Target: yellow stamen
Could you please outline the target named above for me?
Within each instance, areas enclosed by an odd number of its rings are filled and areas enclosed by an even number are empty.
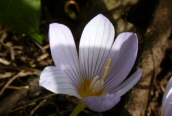
[[[96,93],[102,90],[103,88],[104,81],[102,80],[97,80],[94,85],[92,89],[91,88],[91,92]]]
[[[82,97],[84,98],[90,96],[98,96],[106,94],[106,93],[103,89],[104,81],[106,78],[109,71],[110,66],[111,62],[111,59],[108,59],[108,62],[106,68],[105,66],[105,71],[103,76],[100,80],[98,75],[93,78],[93,80],[90,80],[87,78],[82,81],[80,86],[78,87],[78,91],[81,96]]]
[[[94,77],[92,81],[90,83],[90,88],[88,89],[92,90],[99,77],[100,76],[95,76],[97,77]]]
[[[105,80],[107,75],[108,74],[111,62],[111,59],[108,59],[108,63],[106,67],[105,66],[105,71],[103,76],[102,79],[103,80]]]
[[[93,86],[90,90],[90,87],[91,81],[87,79],[84,79],[82,83],[81,82],[81,86],[78,87],[78,91],[82,98],[83,97],[84,98],[90,96],[99,96],[104,94],[105,92],[102,90],[97,91],[99,90],[97,89],[98,87],[98,84],[96,87],[95,86],[94,84]],[[94,87],[95,89],[97,90],[92,90],[94,89]],[[95,84],[96,82],[97,82],[96,80]]]

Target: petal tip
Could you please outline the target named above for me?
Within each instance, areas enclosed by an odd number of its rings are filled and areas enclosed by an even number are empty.
[[[53,28],[66,27],[65,25],[58,23],[53,23],[49,24],[49,27],[50,29]]]
[[[50,23],[49,26],[50,28],[58,25],[60,23]]]
[[[94,18],[97,19],[101,19],[106,20],[110,22],[108,18],[102,14],[99,14],[93,18],[94,20]]]
[[[99,14],[95,17],[106,17],[104,15],[100,13],[101,14]]]

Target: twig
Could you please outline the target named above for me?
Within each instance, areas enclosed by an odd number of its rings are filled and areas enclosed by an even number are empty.
[[[37,101],[44,99],[47,99],[53,96],[58,95],[56,94],[52,93],[43,97],[36,98],[36,99],[26,102],[23,104],[23,103],[20,105],[18,105],[20,106],[16,108],[10,111],[10,112],[14,112],[15,111],[20,110],[29,106],[34,105],[35,105]]]
[[[35,105],[37,103],[33,102],[28,104],[27,102],[25,105],[18,107],[15,109],[10,111],[9,113],[14,112],[20,110],[29,106]]]
[[[19,90],[24,89],[29,89],[29,86],[19,86],[21,87],[13,86],[9,86],[6,88],[11,89]]]
[[[8,81],[1,90],[0,93],[0,95],[2,95],[4,91],[16,78],[25,76],[33,74],[31,72],[27,72],[23,70],[21,71]]]
[[[4,64],[5,65],[9,65],[10,63],[10,62],[4,59],[0,58],[0,63]]]
[[[38,78],[32,78],[34,79],[29,79],[28,81],[29,85],[29,89],[24,89],[21,91],[22,90],[17,90],[8,95],[7,97],[1,100],[0,105],[0,115],[6,115],[13,109],[11,108],[17,107],[15,106],[21,102],[21,100],[22,100],[27,98],[28,94],[31,94],[32,95],[36,93],[39,94],[40,90],[41,92],[38,82]]]
[[[29,116],[32,116],[38,108],[44,104],[47,100],[45,99],[41,101],[31,112]]]
[[[39,57],[38,57],[37,61],[40,61],[48,57],[49,55],[50,54],[46,53],[44,54]]]
[[[32,74],[35,74],[39,76],[41,73],[41,71],[37,69],[31,68],[30,67],[18,66],[9,65],[7,66],[0,66],[0,70],[13,70],[22,71],[23,70],[32,72]]]
[[[0,79],[9,78],[15,74],[11,72],[6,72],[2,74],[0,74]]]

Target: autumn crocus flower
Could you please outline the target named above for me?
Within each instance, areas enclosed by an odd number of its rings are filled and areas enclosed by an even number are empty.
[[[172,76],[168,83],[166,87],[165,93],[164,93],[162,101],[162,109],[161,116],[172,116]]]
[[[49,33],[49,38],[52,57],[55,64],[55,66],[49,66],[44,69],[41,75],[39,85],[55,93],[62,94],[66,94],[74,96],[81,100],[86,106],[94,111],[101,112],[111,109],[115,105],[120,101],[122,95],[123,95],[135,85],[139,80],[142,74],[141,69],[138,69],[132,76],[127,79],[126,78],[133,66],[136,59],[138,48],[138,39],[136,33],[126,32],[122,33],[118,36],[114,43],[114,28],[110,21],[105,17],[100,14],[95,17],[88,23],[83,31],[80,42],[79,49],[79,58],[78,56],[73,37],[70,30],[66,26],[61,24],[55,23],[50,24]]]

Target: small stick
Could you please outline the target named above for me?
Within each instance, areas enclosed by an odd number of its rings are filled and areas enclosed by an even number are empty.
[[[44,104],[47,100],[45,99],[39,103],[31,112],[29,116],[32,116],[38,108]]]
[[[32,74],[31,72],[27,72],[23,70],[21,71],[8,81],[2,89],[1,88],[0,95],[2,95],[4,91],[16,78],[26,76]]]

